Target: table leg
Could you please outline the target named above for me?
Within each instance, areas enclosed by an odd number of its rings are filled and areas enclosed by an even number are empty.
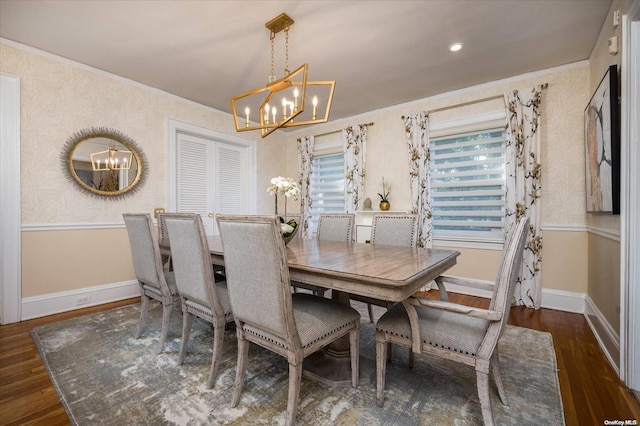
[[[349,335],[347,335],[328,345],[321,350],[305,358],[303,365],[303,375],[308,378],[333,387],[346,387],[351,386],[351,372]],[[375,360],[360,355],[360,360],[359,385],[366,385],[370,383],[375,372]],[[332,290],[332,298],[346,304],[350,304],[348,293],[340,292]]]

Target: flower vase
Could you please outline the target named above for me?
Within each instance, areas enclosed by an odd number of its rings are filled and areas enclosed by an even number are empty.
[[[380,210],[386,211],[390,209],[390,203],[387,201],[381,201],[379,207],[380,205]]]
[[[283,237],[285,245],[289,243],[295,236],[298,230],[298,228],[297,223],[296,225],[291,233],[285,234],[283,232]]]

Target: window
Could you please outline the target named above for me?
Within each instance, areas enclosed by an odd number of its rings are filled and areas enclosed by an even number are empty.
[[[430,176],[433,219],[433,239],[477,242],[502,243],[503,239],[505,206],[505,133],[504,126],[496,128],[442,136],[431,139],[431,172]]]
[[[340,152],[331,154],[314,156],[312,162],[312,169],[310,179],[310,186],[309,190],[312,203],[311,213],[310,230],[314,233],[317,226],[318,215],[324,213],[343,213],[345,210],[345,198],[344,153]]]

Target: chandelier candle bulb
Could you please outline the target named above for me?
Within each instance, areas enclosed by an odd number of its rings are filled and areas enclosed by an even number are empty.
[[[249,127],[249,119],[250,111],[249,107],[246,107],[245,110],[246,117],[246,121],[245,123],[246,127]]]
[[[296,112],[298,108],[298,101],[299,91],[297,87],[294,90],[294,108]]]
[[[313,105],[312,120],[316,120],[317,111],[317,107],[318,101],[317,96],[314,96],[312,102]]]
[[[283,120],[286,120],[287,116],[286,114],[287,110],[287,101],[285,97],[284,96],[282,100],[283,112]]]
[[[273,106],[272,109],[272,115],[273,123],[276,124],[276,113],[277,111],[275,106]]]

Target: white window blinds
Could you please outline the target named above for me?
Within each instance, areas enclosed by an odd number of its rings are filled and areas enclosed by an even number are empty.
[[[443,239],[497,242],[502,241],[503,235],[505,204],[505,160],[504,153],[505,136],[504,127],[453,135],[439,137],[431,139],[431,187],[434,233],[434,238]]]
[[[345,210],[344,204],[345,200],[344,154],[342,152],[326,155],[314,156],[312,163],[312,169],[310,179],[310,196],[312,200],[311,219],[311,229],[315,230],[317,225],[318,215],[324,213],[343,213]]]

